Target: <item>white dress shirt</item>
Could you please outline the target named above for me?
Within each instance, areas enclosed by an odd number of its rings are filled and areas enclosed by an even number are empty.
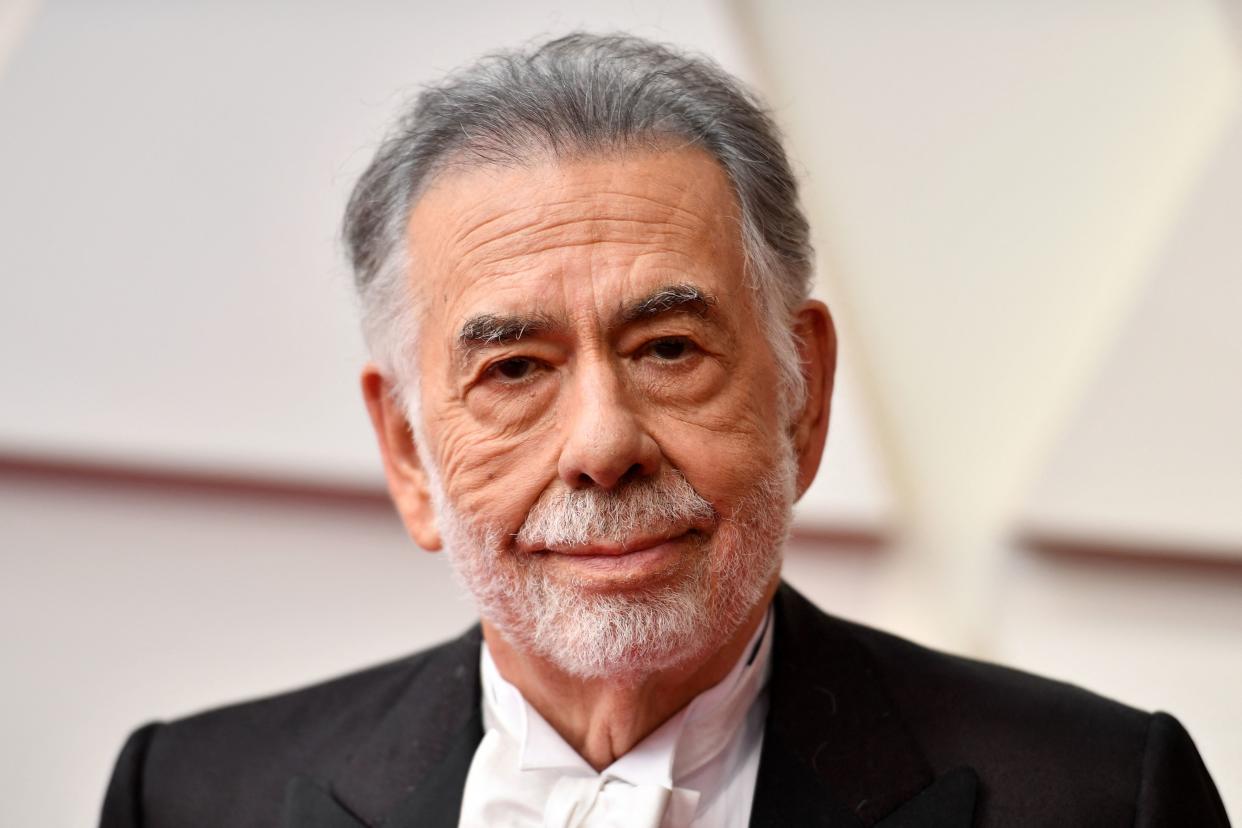
[[[481,668],[484,737],[476,752],[466,780],[459,825],[463,828],[501,826],[555,828],[741,828],[749,822],[766,714],[772,627],[770,611],[724,680],[695,697],[689,704],[599,774],[524,700],[519,690],[500,675],[485,642],[482,647]]]

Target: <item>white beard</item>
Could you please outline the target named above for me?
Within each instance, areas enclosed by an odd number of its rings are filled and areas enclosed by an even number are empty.
[[[771,470],[760,478],[729,516],[719,516],[675,469],[613,489],[550,490],[535,503],[519,533],[511,538],[498,529],[477,524],[459,513],[446,497],[437,473],[429,474],[442,540],[456,577],[474,597],[481,614],[516,648],[545,658],[570,675],[583,678],[640,677],[706,658],[732,637],[759,603],[780,567],[795,494],[796,467],[791,443],[784,439],[781,456]],[[691,534],[699,543],[687,565],[661,585],[601,594],[552,575],[541,556],[513,552],[513,541],[538,546],[612,542],[689,525],[714,527],[709,536]]]

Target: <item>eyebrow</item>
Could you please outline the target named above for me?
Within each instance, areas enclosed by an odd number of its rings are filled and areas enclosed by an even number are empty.
[[[463,325],[457,337],[458,345],[468,352],[479,348],[507,344],[518,341],[524,337],[541,333],[562,327],[545,315],[537,314],[502,315],[485,313],[471,317]]]
[[[502,314],[484,313],[470,317],[462,326],[457,337],[457,344],[467,357],[477,350],[514,343],[527,337],[565,329],[565,324],[545,314]],[[643,297],[626,304],[616,317],[616,324],[627,325],[672,313],[684,313],[706,318],[717,301],[712,295],[691,284],[675,284],[663,286]]]
[[[623,308],[618,317],[621,324],[629,324],[669,313],[685,313],[701,317],[707,317],[717,302],[714,296],[703,291],[694,285],[686,283],[663,286],[644,297],[627,304]]]

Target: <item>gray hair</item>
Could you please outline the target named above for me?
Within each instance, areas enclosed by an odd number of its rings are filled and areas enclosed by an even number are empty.
[[[417,297],[411,289],[405,227],[419,194],[449,165],[520,165],[538,157],[563,158],[586,152],[612,152],[664,146],[671,141],[704,149],[723,167],[739,202],[748,282],[757,294],[766,333],[779,365],[781,388],[792,411],[806,394],[790,316],[809,293],[813,266],[808,224],[798,204],[797,186],[776,127],[756,97],[714,62],[633,36],[574,33],[531,49],[492,54],[424,89],[385,140],[353,191],[344,218],[344,237],[361,301],[364,333],[373,357],[410,406],[410,389],[416,389]]]

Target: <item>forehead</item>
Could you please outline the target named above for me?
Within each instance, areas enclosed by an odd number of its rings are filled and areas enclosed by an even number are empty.
[[[443,173],[413,209],[407,231],[414,288],[422,298],[426,327],[450,326],[471,313],[537,310],[570,316],[611,311],[633,297],[662,284],[692,282],[715,294],[729,293],[742,286],[742,262],[737,201],[720,165],[701,149],[684,149],[546,161],[520,167],[477,167]]]

